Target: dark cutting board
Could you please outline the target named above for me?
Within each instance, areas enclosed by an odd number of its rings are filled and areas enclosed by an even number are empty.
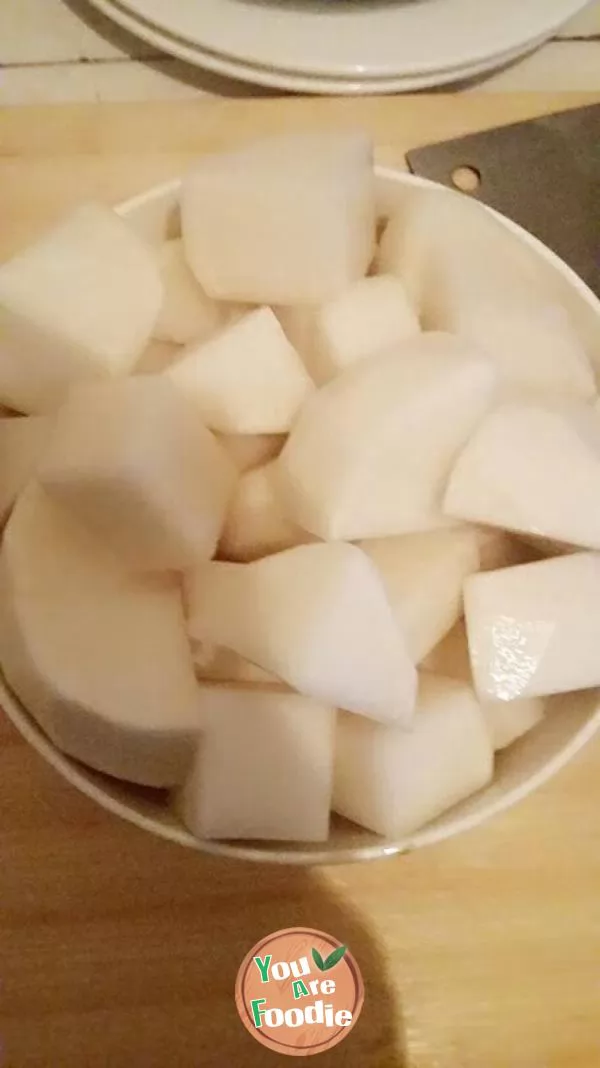
[[[508,216],[534,234],[557,253],[600,295],[600,104],[549,115],[414,149],[406,155],[412,172],[453,187],[470,185],[469,194]]]

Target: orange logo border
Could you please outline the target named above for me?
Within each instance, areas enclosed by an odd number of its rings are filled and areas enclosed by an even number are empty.
[[[320,1043],[307,1046],[296,1046],[292,1043],[277,1040],[271,1033],[267,1034],[255,1025],[246,990],[246,984],[256,966],[255,957],[269,950],[271,946],[287,936],[305,937],[308,943],[317,939],[321,940],[334,951],[342,944],[329,934],[313,928],[295,927],[280,930],[263,938],[248,952],[239,969],[235,987],[235,999],[237,1009],[243,1024],[256,1040],[269,1049],[290,1056],[308,1056],[327,1051],[337,1045],[350,1034],[358,1020],[364,1003],[364,985],[361,973],[357,963],[350,951],[346,950],[343,960],[353,980],[355,993],[354,1002],[349,1008],[352,1013],[352,1021],[348,1024],[338,1028]]]

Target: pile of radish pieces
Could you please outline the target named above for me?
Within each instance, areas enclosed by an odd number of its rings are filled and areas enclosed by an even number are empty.
[[[287,136],[200,159],[180,185],[180,236],[159,244],[141,238],[130,221],[98,203],[85,204],[0,268],[0,511],[4,529],[0,563],[0,663],[7,683],[58,749],[95,770],[137,784],[164,789],[186,826],[199,838],[326,841],[332,811],[392,840],[411,834],[493,780],[495,754],[541,723],[549,695],[600,686],[600,420],[590,338],[572,313],[561,276],[485,208],[458,194],[408,183],[399,187],[390,214],[380,204],[369,137],[354,132]]]

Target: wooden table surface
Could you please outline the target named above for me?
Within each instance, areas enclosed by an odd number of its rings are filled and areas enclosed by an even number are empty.
[[[0,717],[0,1035],[6,1068],[249,1068],[275,1063],[275,1055],[254,1042],[237,1019],[232,992],[237,969],[247,951],[266,933],[301,923],[323,929],[350,944],[365,977],[366,1003],[362,1018],[345,1043],[320,1058],[319,1065],[364,1068],[596,1068],[600,1063],[600,740],[537,795],[483,828],[417,854],[373,864],[305,872],[218,862],[157,841],[100,810],[55,776]],[[594,97],[573,94],[343,101],[302,100],[0,110],[0,257],[10,252],[70,203],[92,194],[112,201],[176,173],[197,153],[257,132],[314,125],[363,124],[373,131],[382,161],[400,163],[407,148],[415,144],[590,101]]]

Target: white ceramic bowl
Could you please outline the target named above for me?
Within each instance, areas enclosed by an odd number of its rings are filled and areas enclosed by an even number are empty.
[[[68,781],[111,812],[163,838],[210,853],[242,859],[300,865],[341,863],[381,858],[447,839],[479,824],[520,801],[567,764],[600,728],[600,692],[593,691],[551,699],[545,721],[506,751],[497,755],[496,774],[490,786],[415,834],[403,840],[388,841],[343,820],[334,818],[329,842],[315,845],[242,842],[199,841],[190,835],[169,809],[164,794],[118,782],[92,771],[62,754],[48,739],[1,679],[0,702],[23,737]],[[553,276],[581,329],[595,351],[600,353],[600,301],[562,261],[525,231],[507,219],[501,219],[516,241],[527,246],[545,275]],[[178,233],[178,181],[153,189],[119,207],[119,211],[153,242]],[[441,192],[443,187],[402,173],[378,168],[380,202],[387,210],[410,188],[411,194]]]

